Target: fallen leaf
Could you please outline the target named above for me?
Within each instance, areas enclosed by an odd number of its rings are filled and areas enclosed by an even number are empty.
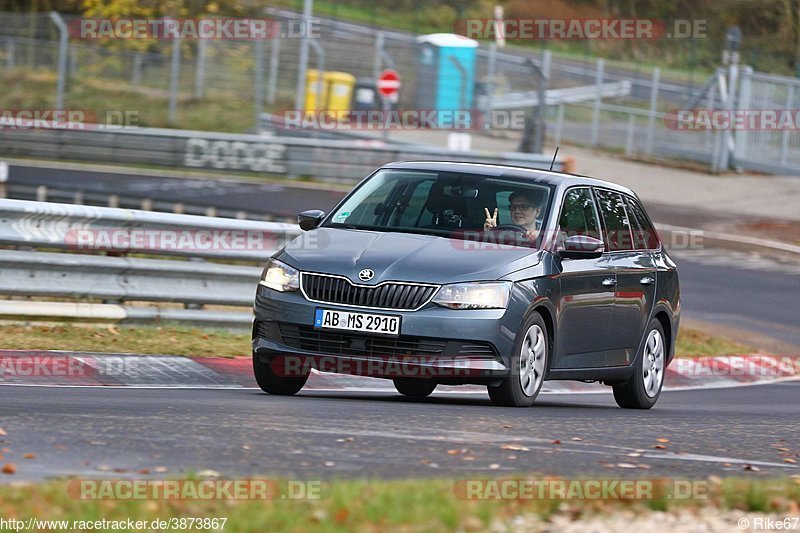
[[[7,434],[5,430],[1,427],[0,428],[0,436],[6,436]]]
[[[119,333],[119,332],[113,325],[109,325],[107,328],[107,332],[108,331],[113,335],[118,335]]]
[[[244,445],[241,445],[241,449],[246,450],[250,450],[251,448],[251,446],[246,444],[242,444]]]
[[[36,454],[34,453],[27,453],[23,455],[24,460],[25,459],[34,459],[36,458]]]
[[[512,426],[510,425],[504,425],[501,427],[506,428],[512,428]]]
[[[790,458],[783,458],[784,462],[791,463],[796,463],[798,462],[794,459]]]
[[[636,465],[628,463],[618,463],[615,465],[619,468],[624,468],[628,469],[632,468],[636,468]]]
[[[332,461],[325,461],[324,464],[324,466],[328,467],[332,467],[335,466],[336,463]]]
[[[348,437],[346,438],[342,438],[336,439],[336,442],[342,443],[343,442],[351,442],[355,439],[352,437]]]
[[[139,470],[139,472],[138,473],[142,475],[148,475],[150,474],[150,470],[146,468]]]
[[[781,447],[782,448],[777,448],[778,451],[785,452],[789,452],[790,450],[789,448]]]
[[[627,454],[628,457],[639,457],[643,454],[635,452],[632,452]]]
[[[571,440],[574,441],[582,441],[583,439],[579,437],[572,437]]]
[[[199,471],[197,475],[200,477],[220,477],[220,473],[214,470],[208,469],[204,470]]]
[[[505,444],[501,446],[501,449],[505,450],[520,451],[529,451],[529,448],[516,444]]]
[[[475,457],[473,456],[466,456],[462,457],[462,460],[467,461],[474,461],[475,459]]]
[[[561,444],[561,441],[559,440],[553,440],[551,443],[556,445]]]
[[[12,463],[8,463],[3,465],[2,472],[4,474],[12,475],[16,473],[16,466]]]
[[[345,508],[339,508],[334,515],[334,521],[335,521],[339,523],[344,523],[347,519],[349,515],[349,511]]]
[[[495,470],[500,468],[500,465],[496,463],[494,463],[489,465],[489,469]]]
[[[666,443],[670,442],[669,439],[663,438],[656,438],[657,442],[662,443]]]
[[[653,448],[656,449],[666,449],[666,446],[662,445],[654,445]]]
[[[756,466],[748,464],[747,464],[745,465],[744,465],[743,469],[747,471],[755,471],[753,472],[761,471],[759,470],[761,469]]]
[[[168,468],[163,466],[158,466],[153,468],[153,471],[157,473],[166,473],[168,470]]]
[[[465,448],[463,448],[461,449],[452,449],[447,451],[448,456],[449,455],[455,455],[471,453],[469,452],[471,451]]]

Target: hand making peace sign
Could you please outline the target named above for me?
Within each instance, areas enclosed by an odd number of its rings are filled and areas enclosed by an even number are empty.
[[[484,231],[488,231],[492,228],[497,226],[498,209],[495,207],[493,217],[489,212],[488,208],[485,208],[486,220],[484,224]]]

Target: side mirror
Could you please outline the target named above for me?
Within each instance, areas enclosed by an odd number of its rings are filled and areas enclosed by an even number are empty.
[[[308,231],[317,227],[321,222],[325,216],[325,212],[320,210],[308,210],[300,213],[298,216],[298,222],[301,229],[305,231]]]
[[[564,258],[587,259],[600,257],[604,251],[604,245],[603,241],[593,237],[581,235],[574,235],[565,239],[558,251],[560,256]]]

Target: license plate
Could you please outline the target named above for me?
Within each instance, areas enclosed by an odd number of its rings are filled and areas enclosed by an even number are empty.
[[[380,315],[356,312],[351,312],[321,309],[316,309],[314,327],[320,329],[331,329],[364,332],[393,336],[397,336],[400,334],[401,316]]]

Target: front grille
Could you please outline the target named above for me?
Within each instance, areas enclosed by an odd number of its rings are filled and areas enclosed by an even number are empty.
[[[396,338],[364,335],[357,333],[316,330],[311,326],[293,324],[279,323],[278,327],[281,343],[292,348],[329,355],[388,357],[398,357],[410,355],[423,357],[450,356],[493,358],[497,355],[492,345],[410,336],[403,336]],[[259,332],[267,330],[258,328]]]
[[[355,285],[345,278],[302,273],[302,288],[308,298],[313,301],[329,303],[386,309],[405,310],[415,310],[423,306],[432,298],[438,287],[429,285],[409,284],[393,282],[387,282],[374,286]]]

